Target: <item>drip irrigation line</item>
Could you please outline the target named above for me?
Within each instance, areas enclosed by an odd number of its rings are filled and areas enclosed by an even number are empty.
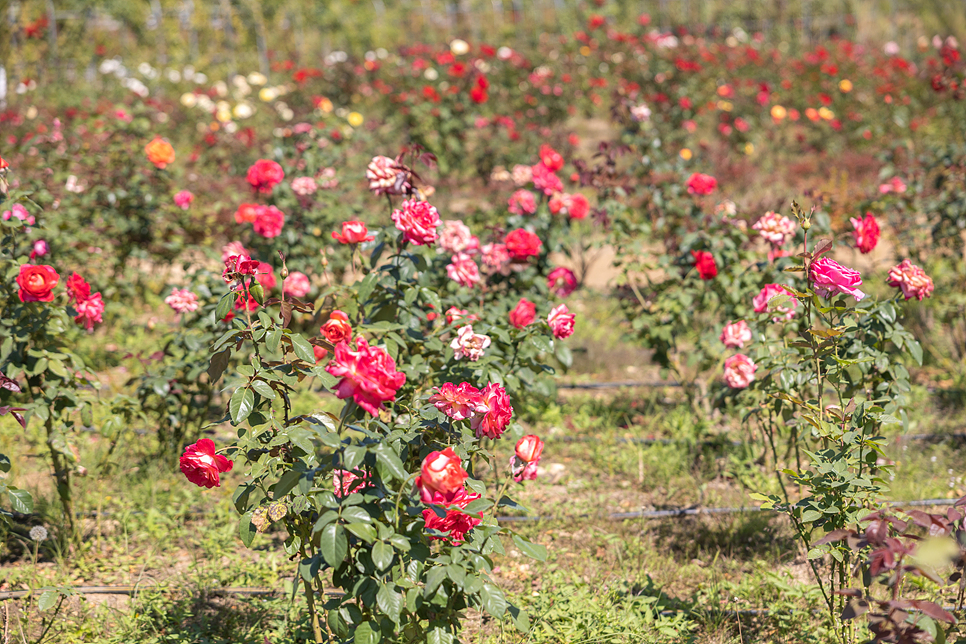
[[[120,595],[133,596],[139,593],[161,590],[168,593],[177,593],[181,589],[171,588],[161,589],[155,586],[113,585],[115,586],[80,586],[69,588],[71,593],[79,595]],[[217,597],[224,596],[274,596],[283,595],[282,590],[264,587],[227,587],[197,591],[200,595]],[[0,592],[0,601],[20,599],[39,594],[43,589]],[[330,596],[344,596],[345,592],[332,589],[325,589],[325,595]]]
[[[709,438],[695,441],[686,439],[658,438],[621,437],[612,440],[619,444],[666,445],[717,445],[722,444],[736,447],[740,447],[750,443],[746,441],[732,440],[722,438]],[[952,433],[948,434],[936,433],[929,433],[925,434],[915,434],[901,435],[894,437],[894,444],[900,444],[904,442],[942,442],[947,440],[966,441],[966,433]],[[563,436],[559,437],[549,436],[547,442],[579,443],[594,442],[611,442],[597,437],[587,436]]]
[[[514,523],[561,522],[574,520],[599,518],[611,521],[620,521],[632,519],[671,519],[703,515],[723,515],[766,512],[777,512],[777,509],[764,509],[758,506],[743,506],[739,507],[705,508],[695,507],[660,510],[645,510],[629,512],[611,513],[603,516],[588,514],[584,514],[566,517],[544,515],[532,516],[508,516],[496,517],[499,522]],[[918,507],[947,506],[957,503],[957,499],[928,499],[924,500],[896,501],[885,502],[884,506],[893,507],[905,506]]]
[[[695,386],[674,382],[652,381],[614,381],[612,382],[578,383],[562,383],[557,385],[557,389],[596,389],[619,388],[689,388]]]

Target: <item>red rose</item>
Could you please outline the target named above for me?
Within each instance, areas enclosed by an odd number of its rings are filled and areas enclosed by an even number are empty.
[[[717,269],[713,255],[709,252],[703,251],[690,251],[695,261],[695,267],[701,280],[709,280],[714,278],[717,274]]]
[[[879,240],[880,234],[880,229],[878,224],[874,217],[871,213],[866,213],[865,219],[853,218],[849,219],[854,228],[853,235],[858,249],[864,254],[871,252],[876,246]]]
[[[563,168],[564,162],[562,155],[548,145],[545,144],[540,147],[539,154],[542,163],[550,172],[555,172]]]
[[[543,441],[535,435],[528,435],[521,438],[516,445],[515,452],[516,456],[521,460],[528,463],[540,459],[544,446]]]
[[[384,402],[394,401],[397,390],[406,382],[406,375],[397,371],[394,359],[382,348],[369,346],[364,338],[360,337],[356,341],[357,351],[352,351],[347,342],[341,342],[335,346],[334,356],[326,368],[331,375],[342,378],[336,389],[337,396],[341,399],[353,397],[356,403],[372,415],[377,416]]]
[[[50,265],[41,265],[37,266],[27,264],[21,266],[16,280],[20,288],[18,295],[22,303],[34,301],[43,302],[51,302],[54,298],[53,290],[59,281],[59,276]]]
[[[717,180],[712,176],[699,173],[694,173],[689,178],[686,185],[689,193],[700,195],[709,195],[717,188]]]
[[[486,89],[478,86],[474,86],[470,91],[470,97],[473,102],[479,104],[485,103],[488,99],[488,95]]]
[[[342,223],[342,231],[341,235],[336,231],[331,232],[332,238],[343,244],[357,244],[374,240],[374,236],[368,235],[368,230],[365,223],[358,221],[348,221]]]
[[[66,282],[66,287],[69,299],[76,303],[85,300],[90,296],[91,288],[84,278],[73,272]]]
[[[220,486],[219,473],[228,472],[233,468],[233,462],[225,457],[215,454],[215,446],[213,441],[209,439],[202,439],[192,445],[187,446],[180,458],[180,469],[189,481],[201,487],[211,488]]]
[[[343,341],[350,342],[352,335],[352,328],[346,314],[340,310],[333,310],[330,315],[329,319],[321,326],[320,331],[333,346]]]
[[[266,194],[271,193],[274,187],[283,181],[284,177],[284,171],[280,164],[274,161],[266,159],[260,159],[248,169],[247,178],[248,183],[257,191]]]
[[[463,542],[467,533],[474,527],[483,522],[480,515],[473,516],[455,509],[446,509],[446,516],[441,518],[431,509],[426,509],[422,512],[426,528],[448,533],[450,541],[455,544]],[[468,492],[462,487],[453,494],[448,496],[436,493],[426,503],[442,506],[457,506],[464,509],[470,502],[480,498],[479,494]],[[430,539],[444,539],[445,537],[431,535]]]
[[[508,233],[505,239],[506,249],[512,259],[517,260],[525,260],[531,256],[535,256],[539,254],[542,243],[538,236],[533,233],[521,228]]]
[[[535,320],[536,309],[535,304],[524,298],[521,298],[515,308],[509,314],[509,321],[514,327],[519,329],[527,326]]]

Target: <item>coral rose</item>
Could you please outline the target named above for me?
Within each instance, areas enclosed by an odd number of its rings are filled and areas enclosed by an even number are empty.
[[[211,488],[220,486],[219,474],[230,471],[233,466],[233,462],[225,457],[215,453],[215,446],[213,441],[209,439],[202,439],[186,447],[180,458],[180,469],[189,481],[201,487]]]
[[[272,192],[273,188],[284,180],[284,171],[281,165],[272,160],[266,159],[259,159],[248,169],[246,177],[249,184],[258,192],[268,194]]]
[[[465,481],[468,477],[467,472],[463,469],[461,461],[451,446],[441,451],[434,451],[425,457],[421,466],[420,474],[415,481],[415,485],[419,489],[422,500],[427,503],[436,502],[435,495],[440,494],[446,497],[447,501],[452,498],[455,493],[463,489]]]
[[[866,296],[858,287],[863,283],[859,272],[841,265],[827,257],[822,257],[811,264],[810,276],[815,292],[826,298],[830,298],[839,293],[853,296],[858,302]]]
[[[335,346],[334,358],[325,368],[331,375],[342,378],[336,389],[336,396],[341,399],[352,397],[357,404],[373,416],[377,416],[384,403],[394,401],[397,390],[406,382],[406,375],[396,371],[396,364],[393,358],[381,347],[369,347],[365,339],[359,336],[356,340],[357,351],[352,351],[347,342],[341,342]]]
[[[256,218],[253,224],[253,230],[261,236],[270,239],[278,236],[281,232],[284,225],[285,215],[276,206],[263,206],[258,209]]]
[[[332,238],[343,244],[355,244],[372,241],[374,240],[374,236],[368,235],[368,230],[366,224],[360,221],[348,221],[342,223],[342,231],[341,235],[337,232],[333,231],[331,234]]]
[[[347,342],[351,340],[352,334],[352,328],[349,322],[348,316],[340,310],[333,310],[330,314],[329,318],[320,328],[320,332],[333,346],[343,341]]]
[[[513,260],[525,260],[531,256],[535,256],[539,254],[542,243],[537,235],[524,229],[520,228],[512,231],[506,235],[505,241],[506,251]]]
[[[854,228],[853,235],[857,247],[861,253],[866,254],[872,251],[876,246],[879,240],[880,234],[880,229],[876,220],[872,214],[867,212],[864,219],[856,218],[850,218],[850,221]]]
[[[514,454],[509,461],[514,480],[519,483],[525,480],[535,480],[537,476],[538,466],[544,446],[543,441],[535,435],[528,435],[521,438],[517,443]]]
[[[724,381],[730,387],[736,389],[747,388],[755,378],[756,365],[749,357],[743,354],[737,354],[725,360]]]
[[[405,240],[417,245],[433,244],[437,239],[437,228],[441,223],[438,210],[427,202],[410,199],[403,202],[401,208],[394,211],[391,216],[398,230],[403,231]]]
[[[53,290],[59,282],[59,276],[50,265],[31,265],[20,265],[19,273],[16,280],[20,288],[18,294],[20,302],[51,302],[54,298]]]
[[[146,145],[145,150],[148,160],[159,169],[163,169],[169,164],[173,163],[175,159],[175,153],[174,149],[168,141],[156,135],[155,138]]]
[[[915,297],[919,301],[931,295],[934,289],[933,282],[923,269],[911,263],[909,259],[905,259],[898,265],[890,269],[888,276],[888,285],[901,288],[905,300]]]
[[[262,206],[255,204],[244,203],[240,204],[235,214],[235,219],[236,223],[254,223],[258,217],[259,210]]]
[[[563,156],[547,144],[543,144],[540,148],[539,153],[540,159],[543,165],[552,172],[556,172],[563,168],[564,162]]]
[[[521,329],[534,322],[536,315],[536,307],[534,303],[524,298],[521,298],[514,309],[509,312],[509,320],[512,326],[516,328]]]

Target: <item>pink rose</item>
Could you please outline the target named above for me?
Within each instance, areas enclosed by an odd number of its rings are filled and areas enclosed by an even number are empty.
[[[516,186],[521,187],[533,181],[533,172],[531,166],[521,164],[517,164],[512,169],[511,175],[513,182]]]
[[[472,234],[469,228],[463,222],[456,220],[448,220],[443,223],[437,244],[442,251],[452,254],[462,253],[472,250],[474,253],[478,247],[478,241]]]
[[[478,413],[486,413],[489,409],[483,401],[481,392],[466,381],[458,385],[451,383],[445,383],[440,387],[434,389],[435,393],[430,396],[429,402],[453,420],[463,420],[471,418]]]
[[[397,164],[395,160],[384,156],[376,156],[370,162],[366,171],[366,177],[369,182],[369,188],[374,194],[379,195],[387,194],[394,195],[404,194],[411,186],[407,180],[405,170]]]
[[[295,194],[304,197],[314,194],[317,190],[318,186],[314,178],[306,176],[307,177],[299,177],[291,181],[291,188]]]
[[[36,240],[33,244],[31,252],[29,258],[32,260],[38,257],[42,257],[47,255],[50,251],[49,246],[45,240]]]
[[[170,295],[164,300],[173,310],[180,314],[192,312],[198,309],[200,305],[196,294],[187,289],[174,289]]]
[[[230,471],[233,466],[233,462],[225,457],[215,453],[215,446],[213,441],[206,438],[186,447],[180,458],[180,469],[189,481],[201,487],[211,488],[220,486],[219,474]]]
[[[343,244],[356,244],[375,240],[374,236],[368,235],[368,230],[366,224],[360,221],[349,221],[342,223],[342,231],[341,235],[337,232],[333,231],[331,234],[332,238]]]
[[[182,190],[175,194],[173,199],[176,205],[184,210],[187,210],[194,199],[194,194],[187,190]]]
[[[260,159],[248,169],[247,178],[248,183],[257,191],[263,193],[271,193],[275,185],[279,184],[284,178],[284,172],[280,164],[274,161],[266,159]]]
[[[511,258],[509,253],[505,244],[487,244],[482,247],[482,262],[484,271],[491,274],[498,274],[509,275],[509,266],[511,262]]]
[[[274,274],[272,266],[265,262],[259,262],[257,272],[255,276],[257,281],[266,292],[273,290],[277,285],[277,280]]]
[[[515,453],[510,460],[510,466],[515,481],[519,483],[525,480],[535,480],[544,445],[543,441],[535,435],[528,435],[521,438],[516,445]]]
[[[427,202],[410,199],[403,202],[401,208],[394,211],[391,216],[398,230],[403,231],[405,240],[418,245],[431,244],[437,240],[437,228],[441,223],[437,209]]]
[[[292,271],[284,281],[284,288],[285,292],[296,298],[304,298],[309,292],[311,287],[309,278],[303,273],[296,271]]]
[[[879,192],[882,194],[887,194],[891,192],[899,194],[906,192],[907,186],[900,177],[892,177],[888,182],[884,183],[879,186]]]
[[[879,240],[880,234],[880,228],[874,216],[870,213],[866,213],[865,218],[849,218],[854,228],[853,235],[857,247],[861,253],[866,254],[872,251],[876,246]]]
[[[274,206],[260,206],[253,226],[254,231],[261,236],[270,239],[276,237],[280,234],[284,224],[285,215],[279,209]]]
[[[474,415],[471,420],[471,426],[476,432],[477,438],[487,437],[493,439],[499,438],[509,425],[513,412],[510,400],[504,388],[496,383],[489,383],[481,392],[483,403],[487,409],[485,413]]]
[[[752,341],[752,333],[746,322],[743,320],[738,322],[728,324],[724,327],[720,336],[720,340],[726,347],[733,348],[743,348],[744,344]]]
[[[546,195],[550,196],[556,193],[563,191],[563,184],[559,177],[549,168],[542,162],[535,165],[531,168],[533,182],[535,187]]]
[[[335,346],[333,358],[325,369],[332,375],[341,378],[336,390],[337,397],[341,399],[352,397],[357,404],[373,416],[378,416],[384,402],[394,401],[397,390],[406,382],[406,375],[397,371],[394,359],[381,347],[369,347],[365,339],[359,336],[356,340],[356,351],[352,351],[346,342],[341,342]]]
[[[790,320],[794,315],[794,310],[798,307],[798,302],[786,288],[779,284],[767,284],[753,299],[753,304],[755,312],[763,312],[767,310],[769,301],[779,295],[788,295],[790,299],[788,303],[775,310],[783,316],[777,316],[772,320],[775,322],[782,320]]]
[[[76,303],[75,306],[78,314],[74,319],[75,323],[82,325],[88,331],[92,331],[95,323],[98,324],[102,323],[102,315],[105,309],[105,306],[100,293],[94,293],[93,295]]]
[[[484,354],[485,349],[490,345],[491,341],[489,336],[474,333],[471,325],[462,326],[457,332],[457,336],[452,341],[450,346],[454,349],[454,355],[455,359],[459,360],[465,357],[469,360],[474,362],[479,360]]]
[[[569,312],[568,308],[565,304],[562,304],[552,309],[548,317],[548,323],[556,339],[564,339],[573,334],[574,326],[575,316]]]
[[[519,189],[512,194],[508,201],[508,209],[510,213],[518,215],[531,215],[535,213],[537,209],[537,202],[534,194],[528,190],[523,189]]]
[[[822,257],[811,264],[810,278],[816,293],[826,298],[830,298],[839,293],[853,296],[858,302],[866,296],[858,287],[863,283],[859,272],[841,265],[827,257]]]
[[[344,498],[355,492],[359,492],[364,488],[369,486],[369,476],[366,474],[359,476],[350,471],[342,469],[336,469],[333,473],[333,485],[335,497]]]
[[[222,247],[221,256],[222,261],[225,262],[229,257],[238,256],[247,258],[251,258],[251,253],[244,248],[243,244],[239,241],[232,241]]]
[[[793,221],[787,217],[779,215],[772,211],[768,211],[751,227],[755,230],[758,230],[763,238],[774,246],[781,246],[795,233],[795,225]]]
[[[449,277],[461,285],[470,288],[476,285],[480,280],[479,268],[473,259],[468,255],[464,253],[458,253],[452,257],[451,262],[446,268]]]
[[[933,282],[923,269],[911,263],[909,259],[905,259],[898,265],[890,269],[888,276],[888,285],[901,288],[905,300],[915,297],[919,301],[931,295],[934,289]]]
[[[747,388],[755,378],[754,374],[757,368],[755,364],[750,358],[743,354],[737,354],[730,357],[725,360],[724,380],[729,387],[736,389]]]
[[[578,284],[577,279],[573,271],[568,268],[562,267],[557,267],[548,274],[547,281],[547,285],[551,292],[559,297],[566,297],[573,293],[576,289]]]

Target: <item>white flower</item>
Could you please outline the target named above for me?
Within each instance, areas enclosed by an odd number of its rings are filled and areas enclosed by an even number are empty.
[[[29,532],[29,536],[33,541],[41,542],[47,539],[48,533],[46,529],[42,526],[34,526]]]

